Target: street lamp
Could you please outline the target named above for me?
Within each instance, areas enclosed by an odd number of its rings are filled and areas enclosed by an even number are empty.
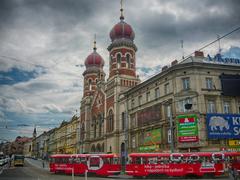
[[[125,169],[126,171],[126,167],[128,158],[128,122],[129,124],[128,115],[128,97],[126,100],[126,104],[125,108],[126,106],[125,121],[125,130],[124,128],[125,132],[125,151],[124,149],[125,153]]]
[[[170,104],[168,104],[167,107],[167,115],[169,119],[170,127],[170,150],[172,154],[174,152],[174,148],[173,135],[173,122],[171,108]]]
[[[185,109],[188,110],[190,110],[192,108],[192,104],[188,103],[185,104]]]

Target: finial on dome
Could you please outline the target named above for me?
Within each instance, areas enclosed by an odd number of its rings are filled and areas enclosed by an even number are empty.
[[[94,34],[94,45],[93,49],[95,52],[97,48],[96,47],[96,34]]]
[[[123,11],[123,0],[120,1],[121,7],[120,11],[121,13],[120,20],[124,20]]]

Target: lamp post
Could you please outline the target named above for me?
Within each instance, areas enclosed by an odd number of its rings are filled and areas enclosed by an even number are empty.
[[[125,133],[125,151],[124,149],[125,153],[124,151],[125,155],[124,153],[125,157],[125,169],[126,171],[126,167],[128,158],[128,121],[129,123],[128,118],[128,98],[126,98],[126,103],[125,105],[126,109],[125,113],[126,111],[125,116],[125,129],[124,127]]]
[[[168,104],[167,109],[167,115],[169,119],[170,127],[170,152],[173,153],[174,152],[174,148],[173,135],[173,124],[172,120],[173,122],[171,108],[170,104]]]

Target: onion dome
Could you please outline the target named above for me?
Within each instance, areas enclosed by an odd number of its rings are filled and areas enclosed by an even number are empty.
[[[133,41],[135,36],[135,34],[131,26],[125,22],[124,21],[123,11],[122,4],[122,0],[121,3],[121,7],[120,12],[121,10],[120,22],[115,25],[110,32],[110,37],[113,42],[115,39],[126,38],[124,39],[129,39]]]
[[[86,58],[85,63],[86,68],[95,67],[97,67],[102,68],[104,65],[104,61],[102,57],[96,52],[97,48],[96,47],[96,40],[94,40],[94,45],[93,52]]]
[[[124,38],[132,40],[134,40],[135,34],[131,26],[122,20],[120,22],[113,27],[110,33],[110,37],[113,42],[116,39]]]

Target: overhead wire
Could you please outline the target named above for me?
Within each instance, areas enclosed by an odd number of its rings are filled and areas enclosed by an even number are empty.
[[[219,35],[217,39],[210,42],[197,50],[198,51],[200,51],[213,44],[224,38],[237,31],[240,30],[240,26],[236,28],[229,32],[224,34],[225,35],[220,36]],[[195,53],[193,52],[191,53],[184,58],[183,61],[187,59]]]
[[[219,36],[218,37],[218,38],[208,43],[197,49],[197,51],[200,51],[213,44],[224,38],[225,38],[230,35],[234,33],[235,32],[240,30],[240,26],[237,27],[231,31],[224,34],[225,35]],[[186,56],[182,59],[183,58],[177,60],[180,62],[184,61],[192,56],[195,52],[195,51],[191,53]],[[140,83],[142,83],[155,76],[160,73],[158,72],[153,74],[149,76],[147,76],[149,77]]]
[[[198,49],[198,51],[202,50],[211,45],[215,43],[221,39],[222,39],[239,30],[240,30],[240,27],[238,27],[233,30],[227,33],[222,36],[219,37],[215,40],[209,43]],[[44,68],[48,68],[50,67],[46,67],[33,63],[29,63],[31,62],[21,60],[11,57],[4,56],[0,55],[0,56],[4,58],[8,58],[14,61],[22,62],[33,65],[37,67],[39,66]],[[187,59],[192,55],[194,54],[194,52],[186,56],[183,60],[183,61]],[[154,74],[152,77],[155,76]]]

